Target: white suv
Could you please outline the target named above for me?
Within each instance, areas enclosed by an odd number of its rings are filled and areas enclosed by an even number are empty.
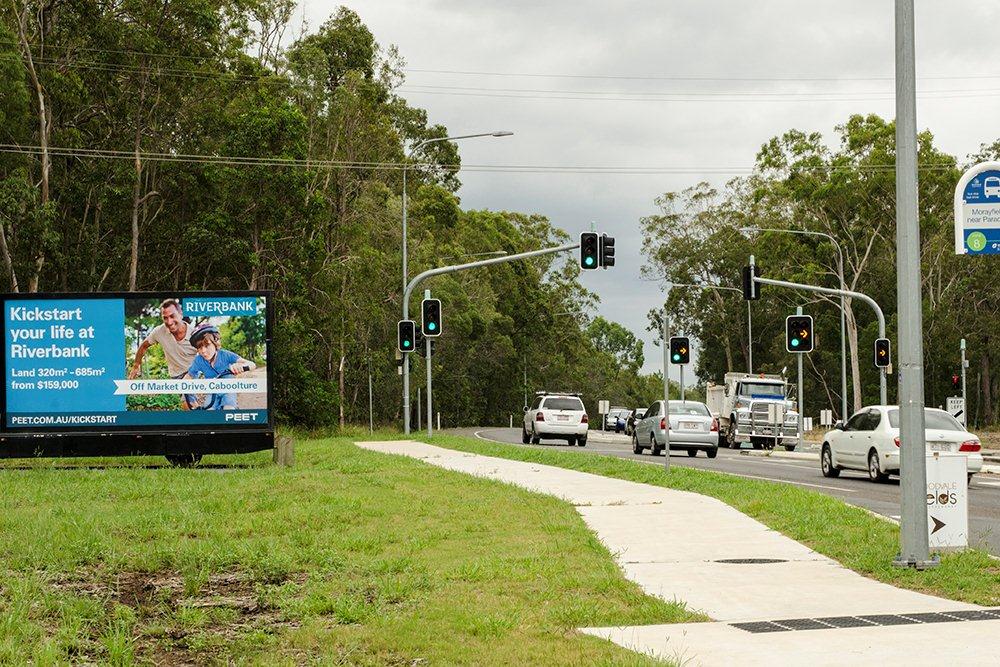
[[[570,445],[586,446],[589,423],[583,402],[577,394],[554,394],[539,392],[530,406],[526,407],[523,419],[522,436],[522,443],[538,444],[542,438],[564,440]]]

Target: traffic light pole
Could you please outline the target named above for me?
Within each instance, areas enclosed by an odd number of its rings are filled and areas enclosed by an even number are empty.
[[[579,247],[579,243],[570,244],[512,255],[504,256],[462,264],[446,266],[427,270],[415,276],[407,285],[404,291],[402,305],[402,319],[408,319],[410,298],[413,291],[423,280],[434,276],[526,259],[573,250]],[[404,352],[403,373],[403,411],[404,433],[409,434],[411,410],[409,391],[409,355]],[[428,411],[428,425],[431,420],[431,413]],[[428,354],[428,366],[430,366],[430,358]],[[430,399],[428,395],[428,407],[430,407]],[[427,392],[430,393],[430,385]]]
[[[433,415],[432,404],[432,338],[425,336],[426,354],[426,376],[427,380],[426,389],[426,414],[429,416]],[[427,434],[429,438],[433,436],[433,420],[428,417],[427,424]],[[424,294],[425,299],[431,299],[431,293],[429,289],[425,289]]]
[[[665,305],[663,312],[663,337],[662,341],[663,351],[663,371],[665,428],[665,454],[664,471],[670,472],[670,431],[669,426],[670,422],[669,399],[669,343],[670,339],[669,320],[669,314]],[[669,300],[669,285],[667,291],[667,300]]]
[[[858,299],[867,303],[873,308],[877,318],[880,338],[885,338],[885,318],[883,312],[877,303],[870,297],[860,292],[796,283],[753,276],[755,283],[828,294],[839,295]],[[880,371],[880,405],[887,405],[887,398],[886,374],[884,367]]]
[[[797,405],[798,423],[798,445],[800,449],[803,445],[804,411],[803,405],[804,401],[803,374],[803,353],[799,353],[797,356],[798,385],[797,389],[798,397]],[[803,311],[802,306],[797,306],[796,315],[802,315]]]
[[[685,401],[685,395],[684,372],[684,366],[683,364],[679,366],[680,390],[680,397],[683,405]]]

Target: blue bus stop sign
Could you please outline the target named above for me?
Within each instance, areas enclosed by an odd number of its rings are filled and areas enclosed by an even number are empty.
[[[978,164],[966,171],[960,179],[956,188],[954,201],[955,213],[955,254],[1000,254],[1000,162],[987,162]]]

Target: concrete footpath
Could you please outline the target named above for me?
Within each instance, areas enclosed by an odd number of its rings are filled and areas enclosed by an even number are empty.
[[[612,553],[625,574],[649,594],[686,603],[689,609],[705,612],[715,622],[610,628],[588,628],[581,630],[637,651],[696,665],[824,665],[865,664],[895,665],[986,664],[1000,662],[1000,648],[987,638],[1000,633],[1000,612],[897,588],[862,577],[711,497],[543,465],[465,453],[412,441],[358,442],[360,447],[379,452],[411,456],[440,467],[513,484],[568,500]]]

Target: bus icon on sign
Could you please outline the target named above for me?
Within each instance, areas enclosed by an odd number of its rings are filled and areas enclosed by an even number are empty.
[[[991,197],[996,197],[1000,198],[1000,177],[991,176],[984,179],[984,196],[988,198]]]

